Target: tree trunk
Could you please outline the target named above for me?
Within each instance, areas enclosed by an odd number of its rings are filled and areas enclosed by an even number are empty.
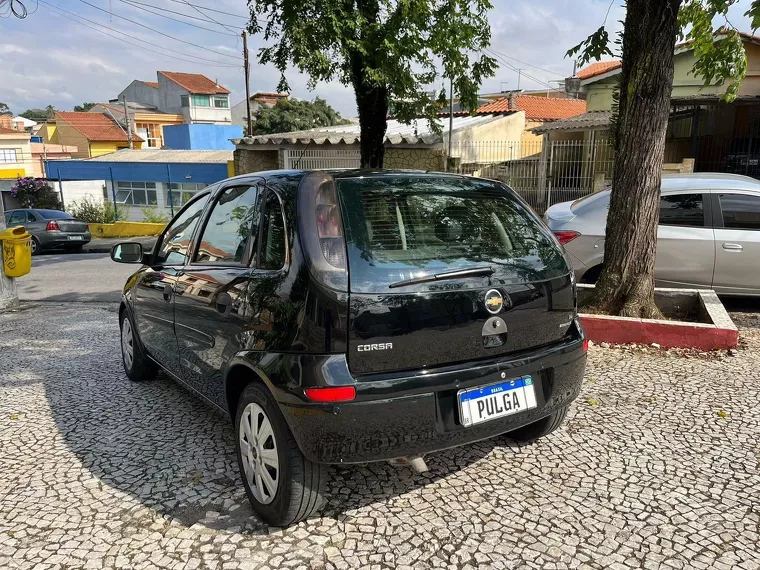
[[[352,81],[355,93],[360,124],[360,156],[361,168],[382,168],[384,155],[384,140],[387,127],[388,95],[386,86],[372,85],[366,78],[365,68],[368,64],[363,56],[355,53],[352,59]]]
[[[668,122],[674,69],[674,48],[678,26],[677,17],[682,0],[628,0],[624,27],[618,117],[614,126],[615,158],[612,190],[606,230],[604,267],[589,305],[605,312],[635,317],[656,318],[661,316],[654,302],[654,273],[662,171],[666,131]]]

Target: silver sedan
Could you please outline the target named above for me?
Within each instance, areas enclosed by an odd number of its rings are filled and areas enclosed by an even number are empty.
[[[696,173],[697,174],[664,175],[662,180],[655,275],[657,287],[711,288],[723,295],[760,295],[760,181],[748,177],[730,174]],[[605,228],[610,196],[608,189],[574,201],[557,204],[547,210],[543,218],[567,250],[579,282],[593,283],[599,278],[604,256]]]

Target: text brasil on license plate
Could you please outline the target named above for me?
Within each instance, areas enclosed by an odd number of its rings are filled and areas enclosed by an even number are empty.
[[[458,391],[461,422],[464,426],[471,426],[482,422],[499,418],[534,408],[537,406],[535,394],[535,387],[531,376],[525,376],[520,378],[504,381],[486,386]]]

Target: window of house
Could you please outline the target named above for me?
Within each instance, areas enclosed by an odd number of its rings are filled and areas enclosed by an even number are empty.
[[[0,163],[18,163],[18,149],[0,149]]]
[[[154,148],[159,148],[163,146],[163,142],[161,126],[160,124],[148,123],[136,123],[136,130],[138,134],[146,143],[147,147]]]
[[[724,227],[728,229],[755,230],[760,230],[760,197],[752,195],[736,194],[721,194],[719,198],[723,217]]]
[[[181,206],[188,202],[199,191],[203,189],[207,185],[200,183],[170,183],[170,189],[166,191],[166,205],[171,204],[176,207]]]
[[[130,182],[118,181],[116,184],[116,203],[135,205],[157,205],[157,197],[156,184],[152,182]]]
[[[181,107],[189,107],[189,96],[187,95],[181,95],[180,97]]]
[[[191,246],[192,235],[201,217],[205,205],[208,199],[208,194],[187,206],[170,225],[163,236],[162,241],[155,258],[154,262],[157,266],[161,264],[170,265],[184,265],[186,255]]]
[[[671,226],[704,227],[705,223],[704,213],[703,196],[701,193],[693,193],[689,194],[685,194],[661,196],[659,224]]]
[[[266,211],[262,236],[260,258],[258,266],[265,269],[280,269],[284,266],[286,259],[286,250],[285,229],[281,205],[276,195],[270,191],[267,196],[266,205]]]
[[[207,107],[211,107],[210,102],[208,95],[191,95],[191,106]]]
[[[218,95],[214,97],[214,106],[217,108],[229,108],[229,101],[227,96],[226,95],[222,96]]]
[[[246,263],[254,244],[258,231],[258,212],[256,205],[258,190],[256,186],[240,186],[226,189],[219,197],[211,213],[202,233],[195,258],[196,263]]]

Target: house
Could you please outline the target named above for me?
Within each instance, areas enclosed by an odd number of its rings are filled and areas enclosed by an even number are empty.
[[[153,106],[142,103],[135,103],[128,99],[127,108],[132,132],[137,134],[144,142],[144,148],[160,148],[164,146],[164,127],[184,124],[184,116],[180,113],[163,113]],[[127,125],[123,101],[116,100],[108,103],[98,103],[87,112],[94,113],[100,113],[109,117],[126,129]]]
[[[359,148],[360,124],[354,123],[294,132],[253,136],[235,140],[235,174],[279,168],[354,168],[359,166]],[[494,114],[458,115],[453,118],[450,160],[458,165],[471,165],[490,164],[519,156],[521,139],[525,124],[525,112],[504,110]],[[425,119],[414,120],[410,126],[391,118],[387,123],[384,164],[385,168],[405,168],[445,170],[449,136],[446,122],[444,131],[438,131]]]
[[[10,194],[11,187],[15,184],[17,177],[33,176],[33,164],[30,143],[30,134],[26,132],[8,128],[0,127],[0,198],[5,209],[19,206]]]
[[[665,148],[665,163],[672,164],[693,163],[694,171],[714,171],[744,174],[760,178],[760,37],[741,32],[740,36],[747,56],[747,74],[740,87],[737,99],[729,104],[720,99],[728,85],[724,83],[705,86],[702,79],[694,75],[693,68],[696,60],[691,43],[678,44],[675,48],[673,87],[671,97],[671,108]],[[581,70],[567,82],[587,101],[587,110],[585,114],[547,124],[533,129],[536,134],[544,135],[550,141],[583,141],[587,144],[610,144],[608,135],[612,117],[613,95],[622,67],[620,60],[594,63]],[[604,173],[608,180],[611,176],[612,160]],[[715,38],[721,38],[722,31],[718,31]]]
[[[77,151],[71,154],[72,158],[88,158],[111,153],[119,149],[129,147],[129,137],[127,131],[114,120],[102,113],[56,111],[53,120],[48,122],[48,128],[42,130],[43,142],[77,147]],[[140,149],[144,140],[138,135],[133,133],[132,138],[133,147]]]
[[[182,115],[184,123],[232,124],[229,101],[229,90],[201,74],[182,73],[178,72],[157,71],[157,82],[135,80],[119,94],[118,100],[122,100],[126,97],[127,101],[154,108],[160,113]]]
[[[77,146],[66,146],[66,145],[31,142],[30,144],[32,159],[32,176],[42,178],[46,178],[45,163],[48,160],[57,160],[70,159],[72,155],[78,152]]]
[[[252,116],[262,107],[269,107],[274,106],[279,100],[285,100],[289,98],[289,93],[269,92],[257,92],[250,96],[250,107]],[[238,125],[246,129],[247,127],[247,108],[245,99],[231,108],[231,120],[234,125]]]
[[[233,151],[229,150],[193,150],[125,149],[109,154],[81,160],[48,160],[45,165],[49,178],[61,181],[61,193],[65,205],[86,198],[91,200],[115,202],[120,218],[132,221],[143,221],[146,214],[161,215],[168,219],[197,192],[208,185],[231,176]]]

